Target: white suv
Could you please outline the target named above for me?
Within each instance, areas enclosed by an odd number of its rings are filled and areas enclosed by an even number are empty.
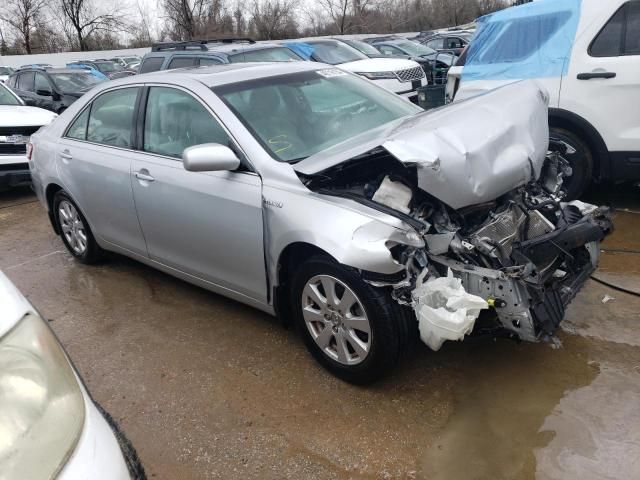
[[[574,0],[552,1],[541,0],[508,9],[480,19],[478,31],[462,61],[450,71],[447,91],[449,98],[457,101],[523,78],[533,78],[546,87],[550,97],[549,120],[553,135],[569,144],[577,151],[569,157],[574,172],[568,187],[568,196],[577,197],[593,179],[619,181],[640,179],[640,116],[637,109],[640,104],[640,0]]]
[[[27,154],[27,146],[31,134],[35,133],[41,126],[49,124],[58,115],[50,111],[35,107],[25,105],[23,101],[8,87],[0,82],[0,191],[9,187],[27,185],[31,183]]]

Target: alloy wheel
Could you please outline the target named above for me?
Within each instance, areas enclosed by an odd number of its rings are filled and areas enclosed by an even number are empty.
[[[356,295],[347,285],[336,278],[326,275],[317,275],[308,280],[302,292],[302,313],[307,328],[318,347],[330,358],[342,364],[351,366],[356,365],[364,361],[370,351],[372,337],[371,326],[364,308],[361,302]]]
[[[58,206],[58,215],[61,230],[73,252],[79,255],[83,255],[87,248],[87,239],[86,228],[77,210],[73,204],[66,200],[62,200]]]

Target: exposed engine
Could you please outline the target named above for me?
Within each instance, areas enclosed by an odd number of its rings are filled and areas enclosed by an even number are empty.
[[[454,210],[418,187],[416,166],[400,162],[381,147],[316,175],[302,178],[311,190],[330,195],[346,197],[396,216],[412,226],[424,239],[427,248],[416,248],[398,244],[390,247],[396,261],[406,267],[401,279],[369,279],[376,286],[390,286],[397,302],[416,307],[415,292],[426,280],[445,277],[450,270],[468,294],[486,300],[490,314],[475,324],[475,331],[513,336],[523,340],[536,341],[553,334],[564,316],[565,308],[597,265],[600,240],[613,230],[608,209],[577,202],[563,202],[562,180],[572,172],[564,156],[571,153],[564,144],[551,142],[550,149],[538,180],[517,188],[490,202]]]

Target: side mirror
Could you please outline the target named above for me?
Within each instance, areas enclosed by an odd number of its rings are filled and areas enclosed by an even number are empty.
[[[37,95],[41,96],[45,96],[49,97],[52,96],[52,92],[51,90],[43,89],[37,89],[36,92]]]
[[[238,169],[240,165],[240,161],[236,154],[228,147],[217,143],[209,143],[207,144],[195,145],[184,150],[182,155],[184,168],[189,171],[199,172],[210,171],[230,171]]]

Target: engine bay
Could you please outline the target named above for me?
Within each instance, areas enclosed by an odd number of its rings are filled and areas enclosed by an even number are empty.
[[[396,262],[405,267],[403,278],[368,280],[376,287],[391,287],[393,298],[401,304],[413,307],[420,323],[420,312],[417,307],[422,301],[415,295],[423,283],[451,275],[460,281],[462,287],[482,319],[474,325],[474,332],[504,335],[526,341],[536,341],[551,337],[564,317],[566,307],[597,265],[600,241],[613,230],[609,209],[576,201],[563,202],[562,180],[572,173],[565,156],[571,154],[564,143],[552,141],[539,177],[489,202],[453,209],[418,186],[418,165],[399,161],[382,146],[314,175],[299,175],[309,189],[318,193],[351,199],[399,218],[415,229],[425,242],[425,249],[399,244],[388,245]],[[477,298],[485,299],[486,309],[478,308]],[[459,335],[460,339],[470,331],[464,327]]]

